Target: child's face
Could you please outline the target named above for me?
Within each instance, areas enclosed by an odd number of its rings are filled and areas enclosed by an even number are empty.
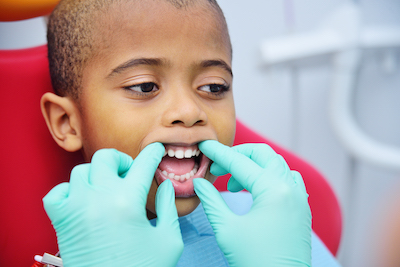
[[[146,1],[145,5],[136,4],[134,8],[132,4],[126,3],[112,9],[99,20],[99,34],[95,39],[102,46],[84,69],[82,94],[79,101],[80,107],[81,133],[85,158],[89,160],[95,151],[102,148],[115,148],[135,158],[142,149],[152,142],[161,142],[171,151],[181,150],[186,154],[188,149],[195,150],[199,142],[209,139],[213,139],[230,146],[233,142],[235,127],[235,113],[232,93],[231,54],[227,33],[219,23],[217,15],[206,3],[195,4],[187,9],[178,9],[165,1]],[[178,167],[176,158],[164,161],[163,167],[157,171],[149,195],[147,206],[148,210],[155,214],[154,199],[158,184],[173,172],[183,182],[172,179],[177,195],[176,202],[179,215],[189,214],[200,202],[194,194],[191,179],[186,177],[200,159],[179,160],[187,162]],[[215,178],[208,171],[209,163],[203,159],[198,168],[198,174],[203,170],[206,179],[212,182]]]

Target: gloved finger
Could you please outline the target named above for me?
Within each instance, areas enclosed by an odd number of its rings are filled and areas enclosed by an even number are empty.
[[[293,178],[296,184],[298,184],[303,191],[308,195],[304,181],[300,173],[296,171],[291,171],[293,176]]]
[[[246,156],[263,168],[267,167],[268,163],[277,155],[275,151],[268,145],[263,143],[256,143],[258,144],[250,143],[245,143],[247,144],[243,144],[232,147],[232,149]]]
[[[164,146],[160,143],[152,143],[145,147],[139,154],[135,159],[131,167],[128,171],[126,175],[125,179],[131,186],[131,188],[135,188],[135,190],[141,200],[141,203],[137,203],[144,207],[146,203],[148,194],[155,172],[157,168],[160,163],[165,151]]]
[[[235,193],[236,192],[242,191],[245,188],[233,177],[231,177],[228,181],[227,187],[228,191]]]
[[[43,202],[44,208],[48,216],[52,222],[56,219],[59,215],[62,216],[62,213],[60,213],[60,207],[64,202],[68,196],[69,194],[70,184],[66,182],[65,182],[56,186],[50,190],[42,200]]]
[[[175,229],[180,232],[179,227],[178,215],[175,203],[175,194],[173,186],[171,181],[167,179],[167,180],[162,183],[158,188],[156,195],[156,200],[155,204],[157,217],[157,226],[175,226]]]
[[[69,182],[70,186],[70,190],[69,195],[73,195],[75,194],[79,195],[83,193],[81,190],[84,188],[86,188],[89,183],[89,178],[91,165],[90,163],[86,163],[84,164],[80,164],[76,166],[72,169]]]
[[[163,240],[167,240],[168,248],[164,247],[162,253],[168,257],[171,262],[169,263],[165,263],[165,266],[175,266],[177,263],[183,251],[184,247],[177,211],[175,203],[175,194],[173,186],[171,181],[167,179],[159,186],[156,194],[156,198],[155,205],[157,217],[156,227],[160,236]]]
[[[277,154],[275,154],[275,156],[269,161],[267,167],[266,165],[265,171],[266,175],[272,179],[283,179],[283,181],[290,183],[295,184],[293,177],[290,172],[292,172],[291,171],[285,160],[281,155]]]
[[[248,157],[258,164],[260,167],[265,168],[270,160],[276,155],[275,151],[269,146],[265,144],[259,143],[261,144],[255,144],[250,143],[246,144],[239,145],[232,147],[232,149]],[[231,177],[228,182],[227,189],[231,192],[239,192],[245,188],[233,177]],[[225,169],[215,163],[214,162],[210,169],[211,173],[217,176],[224,175],[227,173]]]
[[[259,165],[252,160],[246,156],[240,153],[229,147],[222,144],[217,141],[211,140],[200,142],[199,146],[200,150],[210,159],[216,163],[234,176],[237,181],[245,188],[251,193],[254,185],[258,180],[263,170]]]
[[[271,147],[266,144],[260,143],[256,144],[250,143],[246,143],[248,144],[243,144],[231,147],[234,150],[246,156],[251,159],[258,164],[262,168],[266,167],[271,158],[272,158],[277,154]],[[213,175],[218,176],[224,175],[228,173],[224,168],[215,163],[211,165],[210,171]]]
[[[120,177],[124,176],[131,166],[133,162],[132,158],[126,154],[118,151],[114,149],[103,149],[96,151],[92,158],[90,171],[89,178],[89,184],[94,185],[100,185],[107,186],[111,182],[117,178],[115,177]]]
[[[205,212],[209,221],[215,230],[214,226],[215,224],[217,228],[219,222],[229,220],[228,216],[234,214],[227,205],[223,199],[221,195],[217,190],[211,183],[206,180],[202,178],[197,178],[193,180],[193,182],[195,191],[201,202],[203,206]]]
[[[244,187],[233,178],[235,177],[231,177],[228,181],[227,187],[228,191],[233,192],[238,192],[244,189]],[[210,168],[210,171],[213,175],[218,176],[222,176],[228,174],[228,172],[223,168],[217,164],[213,162]]]
[[[216,163],[212,163],[210,167],[210,172],[215,176],[220,176],[228,174],[228,172],[223,168]]]

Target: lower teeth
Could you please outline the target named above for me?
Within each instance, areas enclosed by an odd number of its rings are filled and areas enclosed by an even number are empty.
[[[196,163],[193,169],[193,170],[188,173],[181,175],[176,175],[173,173],[168,173],[166,170],[162,171],[162,174],[169,178],[170,179],[172,179],[183,182],[184,181],[185,181],[192,177],[197,173],[198,169],[198,164]]]

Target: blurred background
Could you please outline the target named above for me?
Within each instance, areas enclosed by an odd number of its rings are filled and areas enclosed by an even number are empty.
[[[343,212],[344,222],[343,235],[338,257],[343,266],[382,266],[382,238],[391,229],[386,227],[386,221],[391,219],[384,214],[400,214],[400,201],[396,206],[392,196],[400,193],[400,51],[400,0],[326,0],[322,1],[316,0],[219,0],[228,22],[233,48],[234,93],[238,118],[258,132],[307,160],[326,176],[338,196]],[[43,17],[21,21],[0,23],[0,49],[15,49],[45,44],[45,22]]]

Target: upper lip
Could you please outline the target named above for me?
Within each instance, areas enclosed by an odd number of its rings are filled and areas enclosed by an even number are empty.
[[[198,141],[200,142],[188,143],[162,143],[163,145],[178,146],[183,147],[198,146],[199,143],[203,141]]]

